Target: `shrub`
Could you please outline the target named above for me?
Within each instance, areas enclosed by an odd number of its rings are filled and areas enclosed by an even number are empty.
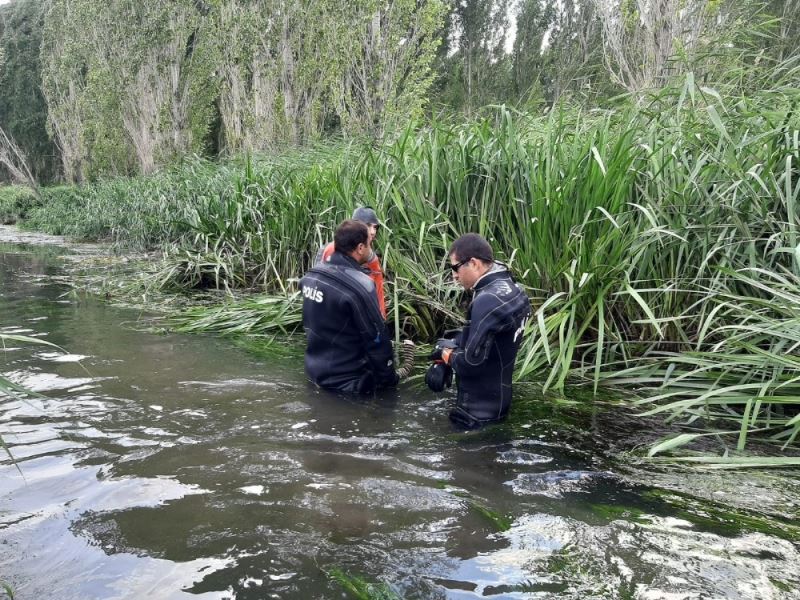
[[[31,188],[23,186],[13,185],[8,186],[0,185],[0,223],[7,225],[16,223],[21,220],[25,219],[29,212],[41,203],[35,192]]]

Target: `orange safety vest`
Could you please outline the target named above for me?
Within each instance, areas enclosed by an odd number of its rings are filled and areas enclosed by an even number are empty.
[[[373,251],[373,258],[363,265],[369,270],[369,276],[375,284],[376,288],[376,294],[380,311],[384,319],[387,317],[385,304],[384,287],[384,278],[380,263],[379,257]],[[322,262],[328,262],[334,251],[334,243],[330,242],[323,250],[321,258]]]

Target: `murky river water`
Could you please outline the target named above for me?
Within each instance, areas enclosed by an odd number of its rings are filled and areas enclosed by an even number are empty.
[[[506,425],[467,435],[452,432],[446,418],[446,398],[435,398],[418,382],[403,383],[398,391],[366,402],[323,394],[305,382],[301,347],[276,358],[258,355],[214,337],[154,334],[137,329],[138,313],[70,294],[57,277],[63,268],[53,248],[0,245],[0,332],[38,336],[67,350],[15,343],[0,354],[1,373],[47,397],[22,400],[0,397],[0,432],[17,462],[0,462],[0,579],[11,584],[18,599],[159,598],[338,598],[349,597],[335,575],[356,576],[371,584],[374,597],[429,598],[798,598],[800,556],[790,517],[742,524],[715,513],[689,495],[675,495],[650,482],[634,481],[599,448],[623,434],[589,414],[568,412],[528,397]],[[790,499],[783,512],[798,510]],[[742,495],[765,492],[757,486]],[[784,485],[781,493],[800,494]]]

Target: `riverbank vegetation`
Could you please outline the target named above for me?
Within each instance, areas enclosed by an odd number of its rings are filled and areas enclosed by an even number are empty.
[[[173,52],[173,66],[187,77],[165,105],[147,96],[168,80],[147,88],[138,78],[112,83],[125,74],[143,74],[160,58],[125,44],[118,57],[103,54],[116,29],[80,31],[92,44],[64,47],[70,36],[48,36],[40,55],[47,119],[60,152],[62,178],[80,184],[41,188],[38,196],[11,187],[0,191],[0,212],[28,227],[80,239],[107,239],[123,248],[161,252],[163,259],[140,279],[150,287],[179,292],[208,288],[267,294],[183,313],[173,322],[186,330],[270,334],[296,331],[300,322],[296,282],[335,227],[357,205],[372,205],[386,222],[378,243],[388,276],[389,319],[402,334],[428,342],[459,319],[459,296],[445,272],[447,247],[463,231],[484,234],[530,292],[535,307],[516,375],[559,391],[571,385],[631,391],[643,410],[698,429],[653,446],[651,454],[669,451],[703,436],[715,436],[734,452],[756,438],[790,450],[800,432],[800,246],[797,203],[800,196],[800,62],[796,3],[690,3],[669,21],[673,34],[666,48],[647,34],[646,12],[619,5],[613,15],[603,3],[579,3],[567,14],[549,3],[521,2],[513,53],[506,55],[495,44],[468,45],[507,27],[500,12],[474,13],[434,2],[405,3],[396,22],[373,21],[366,31],[384,40],[413,31],[391,59],[416,77],[401,81],[402,68],[377,88],[382,67],[358,29],[324,75],[291,10],[277,29],[249,28],[247,6],[225,1],[214,27],[234,27],[242,56],[214,45],[212,24],[194,13],[179,23],[195,30],[190,55]],[[52,2],[42,21],[45,32],[61,14],[68,29],[116,8],[87,1],[67,15],[64,2]],[[268,61],[247,50],[279,48],[278,73],[259,71]],[[75,72],[56,67],[56,56],[89,74],[82,89],[68,85]],[[159,28],[166,22],[161,8],[127,16]],[[432,44],[430,35],[448,27],[462,28],[456,43]],[[159,138],[141,137],[156,113],[164,115]],[[320,33],[326,44],[347,36],[344,28]],[[376,69],[357,86],[352,78],[368,64]],[[166,47],[184,28],[161,31]],[[208,65],[220,63],[227,76],[221,81]],[[434,100],[448,102],[453,110],[433,111]],[[511,104],[476,108],[498,99]],[[274,87],[257,88],[258,75]],[[548,26],[554,38],[543,48]]]
[[[538,118],[501,108],[472,123],[408,127],[386,145],[335,144],[304,152],[216,165],[195,159],[149,178],[107,180],[86,186],[45,191],[46,204],[28,212],[26,226],[81,238],[106,238],[133,248],[165,248],[165,260],[149,279],[164,288],[250,288],[278,296],[184,314],[184,327],[229,332],[291,331],[300,324],[294,286],[318,248],[357,204],[372,204],[387,222],[379,244],[389,276],[390,323],[395,315],[405,334],[428,341],[457,318],[456,297],[443,270],[449,243],[462,231],[477,231],[488,237],[531,292],[536,309],[520,359],[519,378],[543,380],[546,388],[584,382],[594,388],[620,386],[637,391],[644,407],[682,421],[713,420],[713,435],[730,437],[732,446],[742,449],[751,436],[791,446],[800,428],[792,407],[800,396],[799,250],[795,209],[800,190],[797,106],[800,92],[790,83],[800,77],[800,63],[790,61],[778,64],[760,90],[741,96],[736,88],[700,88],[690,74],[681,87],[664,88],[636,106],[625,101],[613,109],[589,111],[566,107]],[[693,439],[686,435],[660,447],[663,451]]]

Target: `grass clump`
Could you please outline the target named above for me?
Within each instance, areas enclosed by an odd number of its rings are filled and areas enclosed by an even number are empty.
[[[190,308],[168,319],[176,330],[184,332],[212,332],[225,335],[278,333],[287,334],[294,332],[302,325],[301,300],[297,291],[287,296],[258,296],[227,303],[219,306]]]
[[[40,201],[34,190],[26,186],[14,185],[0,185],[0,224],[9,225],[25,219],[33,208],[39,205]]]

